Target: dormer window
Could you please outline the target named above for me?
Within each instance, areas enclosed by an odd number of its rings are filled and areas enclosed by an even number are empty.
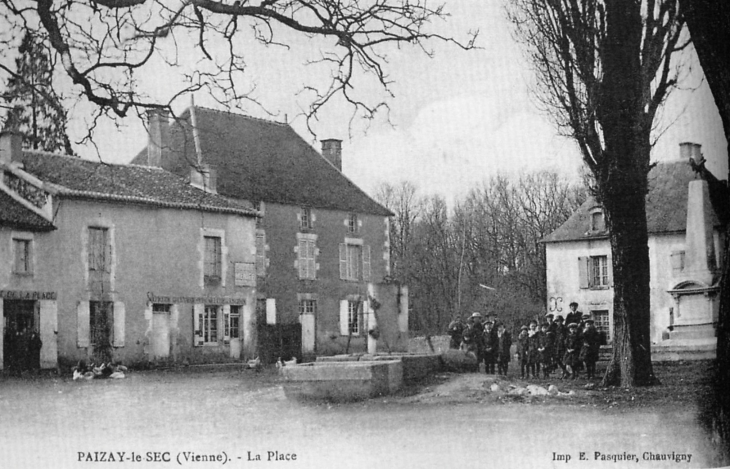
[[[591,231],[596,232],[605,231],[606,229],[604,215],[603,211],[600,209],[594,209],[591,213]]]
[[[347,221],[348,231],[351,233],[356,233],[358,232],[359,224],[358,217],[356,213],[350,213],[348,216]]]
[[[313,225],[312,213],[310,208],[306,207],[302,207],[300,215],[300,227],[302,231],[311,230]]]

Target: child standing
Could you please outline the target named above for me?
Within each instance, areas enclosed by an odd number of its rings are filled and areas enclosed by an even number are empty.
[[[528,362],[528,327],[522,324],[520,333],[517,339],[517,353],[521,371],[521,379],[525,379]]]

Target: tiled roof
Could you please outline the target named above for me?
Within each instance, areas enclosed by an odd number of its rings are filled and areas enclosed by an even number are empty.
[[[49,221],[39,215],[21,204],[4,191],[0,190],[0,226],[32,231],[49,231],[55,229],[54,225]]]
[[[646,197],[647,227],[650,234],[681,232],[685,231],[687,214],[688,186],[690,181],[699,178],[688,162],[681,161],[659,163],[649,172],[649,191]],[[607,238],[607,232],[590,232],[591,210],[599,205],[593,197],[589,197],[571,216],[564,224],[543,239],[543,242],[556,242]],[[713,226],[719,226],[722,220],[727,220],[728,215],[727,200],[727,189],[724,183],[719,181],[708,171],[704,169],[703,176],[709,183],[711,203],[713,207],[711,222]]]
[[[195,117],[203,163],[215,166],[218,174],[217,185],[218,192],[237,199],[306,206],[388,216],[393,214],[367,195],[307,143],[288,125],[232,113],[213,110],[195,106]],[[190,174],[190,162],[197,162],[189,109],[188,108],[170,128],[170,145],[172,152],[163,157],[162,167],[177,174],[186,175]],[[146,148],[131,163],[146,164],[147,155]]]
[[[218,195],[205,192],[192,186],[180,177],[162,169],[144,166],[109,164],[43,152],[25,151],[18,161],[23,163],[23,170],[32,174],[57,191],[59,196],[69,198],[78,198],[154,205],[163,207],[187,209],[256,216],[257,212],[246,204]]]

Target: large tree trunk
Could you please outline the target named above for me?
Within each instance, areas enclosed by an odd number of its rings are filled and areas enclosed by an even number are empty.
[[[649,167],[651,120],[646,118],[643,108],[641,52],[642,23],[640,5],[630,0],[606,1],[607,34],[605,42],[603,87],[597,115],[604,131],[605,154],[596,171],[597,195],[604,207],[612,250],[614,282],[614,329],[613,356],[603,380],[604,385],[619,384],[623,387],[647,384],[654,382],[650,352],[650,308],[649,263],[646,215],[647,178]]]

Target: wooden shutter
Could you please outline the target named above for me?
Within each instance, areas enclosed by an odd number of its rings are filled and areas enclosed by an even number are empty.
[[[607,267],[607,276],[608,286],[613,286],[613,269],[612,258],[611,256],[607,256],[606,260],[607,264],[606,269]]]
[[[339,261],[340,279],[344,280],[347,279],[347,244],[343,243],[339,243]]]
[[[314,241],[310,241],[306,244],[308,244],[308,259],[307,259],[309,278],[312,279],[316,279],[316,265],[315,261],[316,255],[316,246]]]
[[[204,341],[202,328],[204,311],[204,304],[194,304],[193,307],[194,332],[193,343],[194,346],[202,346]]]
[[[107,230],[104,230],[104,234],[103,238],[104,244],[103,248],[104,252],[103,261],[104,272],[111,273],[112,255],[112,251],[111,240]]]
[[[590,258],[588,257],[578,257],[579,271],[579,285],[581,289],[589,288],[590,284],[589,280],[590,274],[589,264]]]
[[[230,305],[223,305],[222,309],[223,313],[223,339],[225,343],[230,343]]]
[[[42,344],[40,355],[41,368],[53,368],[57,366],[57,302],[54,300],[39,300],[40,305],[39,320],[40,322],[39,331]]]
[[[348,322],[349,321],[348,308],[349,303],[348,300],[340,300],[340,329],[341,335],[349,335],[349,331]]]
[[[272,298],[266,298],[266,320],[267,324],[276,324],[276,299]]]
[[[307,260],[306,262],[307,254],[307,242],[304,240],[299,240],[298,245],[297,251],[298,255],[298,266],[299,278],[302,279],[307,278]]]
[[[368,245],[363,245],[362,248],[363,276],[363,280],[368,281],[371,279],[371,247]]]
[[[113,347],[124,347],[125,343],[125,304],[122,302],[114,302],[113,307]]]
[[[82,302],[78,302],[77,307],[77,346],[83,348],[90,346],[90,304],[87,300]]]

